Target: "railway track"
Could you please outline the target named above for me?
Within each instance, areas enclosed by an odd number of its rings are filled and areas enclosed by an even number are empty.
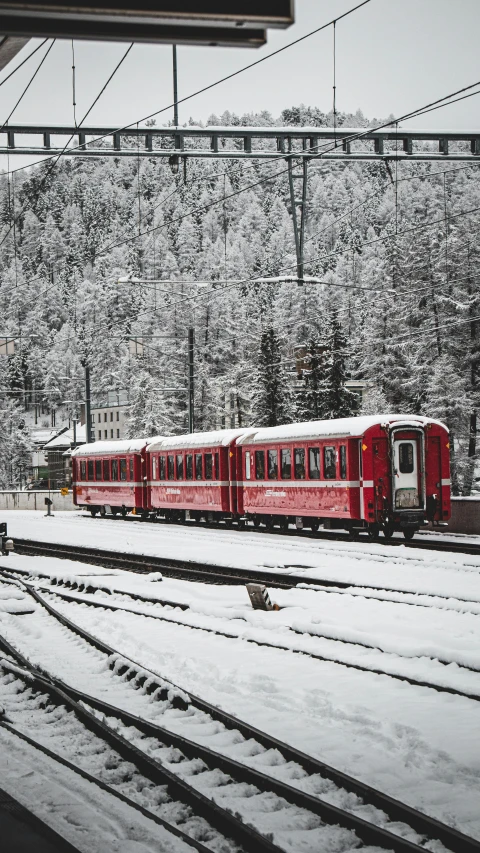
[[[15,549],[20,555],[37,556],[46,556],[77,561],[104,567],[124,570],[142,574],[159,571],[167,577],[216,584],[232,584],[243,585],[253,582],[272,586],[282,589],[290,589],[298,586],[302,588],[319,589],[324,592],[333,591],[337,592],[346,591],[359,594],[382,593],[399,595],[410,594],[393,587],[359,584],[319,578],[306,579],[304,575],[297,575],[292,573],[242,569],[148,555],[123,554],[117,551],[15,538]],[[451,596],[436,593],[433,597],[423,593],[423,598],[431,597],[448,602]],[[480,606],[480,601],[470,601],[456,596],[456,602]]]
[[[265,639],[245,637],[237,633],[219,628],[199,626],[182,620],[172,613],[170,608],[179,607],[174,602],[152,599],[142,596],[141,601],[169,608],[163,615],[158,613],[142,613],[127,607],[123,603],[113,602],[111,593],[108,600],[88,597],[88,593],[80,595],[59,589],[57,585],[53,586],[45,585],[41,589],[65,600],[102,609],[128,612],[196,630],[210,633],[230,639],[241,639],[245,642],[285,652],[305,655],[313,659],[332,663],[362,672],[385,676],[408,683],[413,686],[428,688],[438,692],[466,698],[475,701],[480,701],[480,689],[478,685],[478,669],[462,664],[457,661],[445,660],[431,658],[432,662],[445,668],[455,663],[461,675],[470,674],[476,677],[471,679],[471,690],[440,683],[444,673],[437,673],[440,677],[438,681],[416,678],[412,675],[374,666],[364,665],[348,660],[348,650],[359,646],[372,650],[380,655],[387,654],[377,647],[369,644],[336,639],[320,633],[309,633],[311,637],[324,639],[334,643],[335,649],[342,648],[341,652],[319,653],[300,647],[295,648],[283,638],[277,638],[275,643]],[[295,634],[303,636],[309,631],[298,631],[290,629]],[[183,611],[188,610],[188,605],[179,605]],[[347,654],[342,658],[343,647],[347,647]],[[122,597],[130,595],[121,592]],[[97,591],[92,586],[92,592]]]
[[[409,540],[394,537],[386,540],[381,534],[378,539],[371,539],[366,533],[354,538],[350,537],[348,533],[341,531],[326,530],[312,531],[304,529],[300,530],[290,528],[286,530],[279,527],[270,528],[264,527],[229,527],[205,521],[197,522],[177,522],[160,520],[155,518],[144,518],[140,516],[127,515],[121,520],[134,523],[155,523],[195,527],[216,530],[220,529],[227,530],[233,529],[239,531],[248,530],[249,533],[258,533],[262,535],[277,535],[349,543],[356,542],[368,544],[379,544],[394,548],[401,546],[411,549],[424,550],[433,550],[476,555],[480,555],[480,544],[445,539],[445,541],[431,540],[424,534],[420,533],[420,538]],[[95,518],[95,521],[104,522],[118,520],[120,519],[106,516]],[[443,538],[449,534],[439,533]],[[88,520],[92,520],[90,516],[84,515]]]
[[[175,750],[176,761],[168,767],[169,772],[194,765],[194,781],[204,777],[220,780],[220,786],[214,787],[214,797],[221,800],[233,788],[234,792],[246,785],[249,822],[255,823],[255,812],[251,803],[268,795],[268,810],[283,817],[299,819],[299,809],[304,819],[302,840],[307,838],[306,832],[319,833],[327,826],[331,844],[333,827],[341,827],[341,833],[336,840],[337,849],[351,849],[353,832],[365,844],[398,851],[419,851],[428,840],[437,839],[450,849],[459,853],[480,853],[480,843],[398,801],[254,728],[199,698],[185,693],[175,685],[124,656],[86,632],[54,608],[37,591],[25,587],[27,594],[62,628],[102,655],[102,673],[110,672],[109,703],[98,696],[91,696],[53,677],[51,672],[33,673],[84,709],[98,721],[97,714],[102,714],[102,726],[115,733],[117,751],[132,739],[151,770],[152,755],[166,755],[166,761],[172,761],[171,750]],[[147,693],[160,702],[162,725],[111,703],[119,684],[124,685],[125,681],[142,701],[142,707],[151,713],[152,705]],[[32,663],[5,639],[2,648],[20,664],[32,670]],[[265,761],[265,753],[274,750],[276,755],[275,774]],[[246,847],[248,851],[279,848],[253,847],[250,839]],[[314,849],[320,849],[322,841],[313,834]],[[280,838],[280,849],[291,849],[285,839]],[[331,806],[332,797],[345,807]],[[237,797],[234,810],[242,810]],[[173,719],[169,714],[173,706],[176,710]],[[275,842],[281,832],[273,832]],[[192,730],[196,737],[187,736]],[[265,764],[272,773],[267,774]]]

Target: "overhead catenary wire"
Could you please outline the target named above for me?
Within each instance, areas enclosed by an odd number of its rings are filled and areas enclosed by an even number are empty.
[[[31,76],[27,84],[23,90],[20,96],[6,119],[0,127],[0,132],[4,130],[12,116],[23,99],[28,90],[32,84],[44,63],[47,57],[52,49],[54,45],[56,40],[53,39],[47,50],[44,55],[41,59],[37,67],[34,72]]]

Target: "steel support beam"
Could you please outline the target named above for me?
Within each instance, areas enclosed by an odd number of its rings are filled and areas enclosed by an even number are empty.
[[[0,153],[20,154],[32,156],[61,154],[67,144],[66,156],[115,157],[126,156],[169,157],[176,155],[184,157],[234,159],[279,159],[291,157],[308,160],[317,157],[330,160],[472,160],[480,157],[480,132],[476,130],[454,131],[396,130],[370,130],[341,127],[341,135],[331,127],[197,127],[139,128],[123,129],[103,127],[46,126],[10,125],[0,135]]]
[[[294,22],[294,0],[231,0],[227,3],[221,0],[135,0],[103,0],[100,5],[92,0],[49,0],[45,3],[40,0],[0,0],[0,32],[9,37],[50,37],[76,39],[130,41],[177,44],[201,44],[211,46],[260,46],[266,42],[266,29],[270,27],[286,28]]]
[[[304,284],[304,243],[306,216],[307,187],[308,171],[308,161],[305,157],[299,162],[290,157],[287,162],[288,164],[288,172],[291,208],[293,223],[297,265],[297,282],[300,286]],[[297,187],[301,180],[301,185],[298,191]],[[301,171],[297,171],[299,166]]]

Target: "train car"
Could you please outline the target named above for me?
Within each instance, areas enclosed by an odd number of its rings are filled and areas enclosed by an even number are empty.
[[[203,517],[212,520],[225,519],[228,523],[239,517],[237,502],[237,481],[235,441],[245,433],[241,428],[197,433],[155,440],[147,446],[148,489],[147,494],[148,507],[153,513],[171,521],[181,521],[187,518],[198,520]]]
[[[89,443],[75,449],[72,453],[73,496],[75,505],[88,509],[93,517],[98,513],[103,516],[107,513],[125,515],[133,509],[143,515],[147,514],[147,494],[146,449],[149,439],[131,439],[133,440],[99,441]]]
[[[444,425],[431,419],[409,415],[380,415],[304,423],[248,431],[237,440],[237,465],[241,473],[241,486],[238,491],[238,512],[256,524],[288,526],[290,522],[316,530],[321,523],[327,528],[348,529],[353,535],[365,529],[373,539],[382,531],[387,539],[400,530],[408,540],[428,521],[443,525],[450,516],[449,433]]]

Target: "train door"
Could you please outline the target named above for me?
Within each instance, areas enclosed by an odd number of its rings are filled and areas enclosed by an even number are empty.
[[[395,509],[419,508],[421,504],[421,493],[419,488],[421,467],[420,462],[420,445],[418,437],[401,438],[397,436],[393,442],[393,464],[394,470],[393,487],[394,493],[393,497]]]

